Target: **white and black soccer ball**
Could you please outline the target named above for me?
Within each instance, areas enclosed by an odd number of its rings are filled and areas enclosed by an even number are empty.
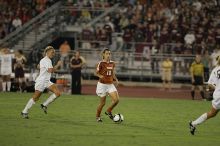
[[[115,114],[113,118],[113,121],[116,123],[120,123],[124,121],[124,116],[123,115],[118,113],[119,114]]]

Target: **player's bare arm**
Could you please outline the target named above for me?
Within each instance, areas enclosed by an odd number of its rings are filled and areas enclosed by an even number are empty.
[[[104,76],[100,74],[97,68],[98,67],[98,63],[96,66],[96,71],[95,69],[94,75],[100,78],[100,79],[104,77]]]
[[[215,89],[215,84],[208,84],[208,86],[209,90],[214,91]]]
[[[116,86],[118,86],[119,82],[116,76],[115,71],[114,69],[113,71],[113,79],[115,80],[116,84]]]
[[[62,61],[58,61],[56,65],[52,68],[49,68],[48,71],[50,73],[52,73],[58,70],[59,66],[60,67],[62,63]]]
[[[37,67],[38,70],[40,70],[40,64],[38,64]]]
[[[100,79],[104,77],[104,76],[99,73],[98,71],[95,71],[94,75],[100,78]]]

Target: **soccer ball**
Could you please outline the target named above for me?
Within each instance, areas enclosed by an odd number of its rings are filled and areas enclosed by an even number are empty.
[[[124,116],[123,115],[118,113],[119,114],[115,114],[113,118],[113,121],[116,123],[122,123],[120,122],[124,121]]]

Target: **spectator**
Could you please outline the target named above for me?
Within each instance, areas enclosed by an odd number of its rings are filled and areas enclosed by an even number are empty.
[[[196,87],[198,86],[200,93],[200,94],[203,99],[205,98],[203,89],[204,77],[204,66],[201,61],[201,57],[200,55],[196,55],[195,60],[191,65],[190,68],[191,79],[192,83],[191,94],[192,100],[194,100],[195,92]]]
[[[169,59],[171,58],[167,56],[164,61],[163,61],[161,66],[162,68],[162,74],[163,88],[164,90],[168,89],[171,90],[171,86],[172,74],[173,62]]]
[[[158,50],[159,47],[156,41],[157,40],[153,40],[153,45],[151,49],[151,58],[150,63],[151,61],[151,67],[152,73],[158,73],[159,75],[159,62],[160,60],[158,56],[157,56],[159,52],[159,48]]]
[[[111,19],[108,15],[105,19],[105,23],[103,27],[105,29],[109,44],[110,46],[112,43],[112,34],[114,31],[114,26],[112,22],[109,20]]]
[[[15,52],[15,61],[14,65],[15,79],[16,84],[18,88],[16,89],[19,89],[21,92],[24,91],[24,90],[26,86],[24,72],[24,68],[25,64],[27,61],[24,55],[23,56],[23,51],[21,50],[19,50]]]
[[[123,47],[123,42],[124,44],[123,39],[122,37],[119,33],[116,38],[116,49],[117,51],[121,51]]]
[[[81,71],[82,67],[85,63],[85,59],[81,56],[80,57],[80,52],[78,51],[76,51],[74,55],[71,59],[70,62],[71,74],[72,78],[72,82],[71,93],[74,94],[81,94]]]
[[[179,72],[183,71],[181,70],[182,68],[182,64],[183,60],[180,56],[182,53],[183,55],[183,47],[181,43],[179,42],[178,41],[175,45],[174,49],[173,47],[173,52],[171,53],[175,54],[173,61],[175,62],[173,62],[174,64],[174,68],[173,71],[175,75],[179,70]]]
[[[82,45],[82,49],[91,49],[91,45],[90,41],[92,41],[93,37],[92,39],[93,33],[93,32],[91,28],[92,27],[86,26],[85,27],[82,31],[81,36],[82,42],[83,40]]]
[[[0,57],[1,63],[1,70],[0,68],[1,72],[1,75],[3,80],[2,85],[3,92],[7,91],[6,90],[6,86],[7,88],[8,93],[11,89],[11,82],[12,66],[12,59],[14,58],[14,54],[11,54],[8,48],[3,48],[2,51],[2,53]]]
[[[186,45],[192,46],[192,45],[195,41],[195,36],[193,32],[194,31],[189,31],[185,36],[184,38]]]
[[[17,16],[16,16],[14,20],[13,18],[12,24],[14,28],[15,29],[16,29],[22,26],[22,22],[20,18]]]
[[[209,78],[209,71],[211,70],[209,70],[211,66],[211,58],[209,54],[209,51],[207,50],[205,50],[204,54],[203,54],[201,62],[203,63],[204,67],[204,81],[207,82]]]
[[[67,70],[69,66],[68,67],[69,57],[69,53],[71,50],[71,48],[68,42],[69,41],[64,41],[60,46],[59,51],[60,49],[61,61],[62,61],[61,70]]]
[[[126,28],[124,33],[122,37],[123,37],[124,44],[123,49],[123,51],[129,51],[131,49],[132,45],[130,42],[132,41],[133,35],[130,29]]]

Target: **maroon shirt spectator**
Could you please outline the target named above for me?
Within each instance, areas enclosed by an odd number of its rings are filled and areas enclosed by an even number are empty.
[[[200,27],[196,33],[195,35],[196,39],[196,44],[200,44],[204,39],[204,33],[203,28]]]
[[[105,29],[101,29],[101,32],[99,37],[100,39],[100,41],[107,41],[108,39],[108,37],[106,33]]]
[[[82,40],[87,41],[88,41],[92,40],[93,34],[91,30],[87,27],[83,29],[81,35],[82,33]]]
[[[133,35],[131,31],[132,30],[126,29],[125,30],[125,31],[123,35],[123,38],[124,42],[131,42],[132,40]]]
[[[146,38],[146,40],[144,41],[148,42],[152,42],[153,41],[154,33],[153,26],[151,25],[149,25],[149,29],[147,29],[145,34]]]
[[[215,44],[215,35],[212,30],[208,30],[208,34],[206,39],[206,43],[209,44]]]
[[[165,43],[169,42],[168,37],[169,37],[167,28],[163,28],[160,35],[160,45],[164,44]]]
[[[184,48],[180,42],[179,43],[178,41],[173,49],[173,53],[176,54],[181,54],[185,51],[183,50]]]

